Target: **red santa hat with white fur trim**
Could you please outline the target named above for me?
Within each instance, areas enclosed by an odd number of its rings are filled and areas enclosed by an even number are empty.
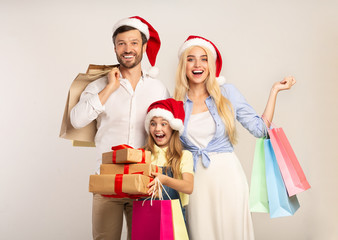
[[[182,45],[180,49],[179,50],[179,58],[185,50],[190,47],[195,46],[199,46],[207,48],[212,54],[215,60],[216,68],[216,79],[219,84],[220,85],[224,84],[226,81],[225,77],[221,76],[219,76],[222,68],[222,58],[220,53],[216,46],[210,41],[209,40],[199,36],[190,35]]]
[[[173,130],[175,130],[179,131],[179,135],[182,135],[184,130],[184,122],[185,114],[182,101],[177,101],[172,98],[167,98],[169,99],[161,100],[157,101],[151,104],[148,109],[145,121],[145,129],[148,134],[149,134],[149,130],[150,122],[153,117],[161,117],[168,121],[170,126]]]
[[[146,51],[148,59],[151,65],[152,66],[148,72],[148,73],[151,77],[155,77],[159,74],[159,70],[156,66],[155,68],[156,59],[161,43],[158,32],[145,20],[142,18],[138,16],[134,16],[132,17],[126,18],[119,21],[114,25],[113,30],[113,34],[119,27],[124,26],[128,26],[133,27],[137,29],[145,35],[148,41],[147,42],[147,47]]]

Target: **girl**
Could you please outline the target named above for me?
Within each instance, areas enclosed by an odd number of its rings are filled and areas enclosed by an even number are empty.
[[[182,149],[182,145],[179,137],[183,132],[184,127],[183,124],[185,114],[182,101],[177,101],[171,98],[162,100],[153,103],[149,106],[145,122],[145,128],[148,134],[148,139],[145,149],[152,152],[152,164],[153,164],[163,167],[163,173],[152,173],[153,176],[159,179],[168,193],[171,199],[180,199],[182,207],[183,215],[184,217],[185,215],[184,207],[188,204],[189,199],[187,194],[191,194],[193,190],[193,182],[194,178],[193,167],[193,160],[191,152]],[[149,194],[151,194],[155,186],[154,187],[155,180],[148,184],[149,190]],[[168,199],[164,193],[163,198]]]
[[[264,122],[235,87],[230,84],[221,84],[222,79],[219,75],[222,67],[222,59],[220,53],[214,44],[207,39],[197,36],[189,36],[179,51],[180,59],[176,76],[176,84],[174,98],[183,102],[186,114],[184,124],[185,128],[181,137],[184,147],[193,153],[195,176],[195,187],[187,209],[187,215],[189,235],[193,240],[218,239],[234,239],[238,240],[249,239],[254,239],[253,228],[248,203],[248,186],[244,172],[233,150],[233,146],[236,142],[235,119],[239,121],[248,131],[256,137],[262,137],[267,135]],[[272,120],[277,94],[281,90],[289,89],[295,82],[294,77],[286,77],[283,81],[277,82],[273,85],[264,113],[267,126]]]

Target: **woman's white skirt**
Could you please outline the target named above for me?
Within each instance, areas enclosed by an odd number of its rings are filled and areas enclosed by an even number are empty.
[[[254,235],[251,215],[249,209],[249,192],[248,185],[245,174],[239,161],[234,152],[230,153],[214,153],[209,154],[211,161],[208,168],[204,168],[199,158],[194,178],[194,188],[193,192],[190,196],[190,200],[187,209],[187,222],[189,234],[191,240],[250,240],[254,239]]]

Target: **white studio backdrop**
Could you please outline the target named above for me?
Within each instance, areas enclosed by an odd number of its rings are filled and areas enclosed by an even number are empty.
[[[1,109],[0,194],[0,239],[91,239],[91,207],[92,197],[88,190],[89,175],[93,173],[95,166],[95,148],[72,148],[71,141],[58,138],[65,102],[70,84],[79,72],[85,72],[88,64],[115,64],[116,60],[111,39],[111,29],[115,22],[124,17],[139,15],[149,21],[159,32],[162,42],[156,65],[160,68],[160,78],[172,94],[174,89],[174,78],[178,60],[177,55],[178,48],[190,34],[201,35],[213,41],[221,52],[223,59],[222,75],[239,89],[259,114],[263,112],[272,83],[288,75],[294,75],[298,81],[291,91],[279,93],[274,122],[284,129],[298,157],[312,188],[298,196],[301,206],[294,216],[270,220],[269,215],[253,213],[256,240],[302,239],[307,240],[335,239],[338,234],[337,152],[337,129],[335,125],[338,121],[337,107],[338,79],[338,28],[337,1],[319,1],[309,0],[289,1],[248,0],[196,1],[161,0],[129,1],[34,1],[1,0],[0,5],[0,56],[1,84],[0,105]],[[239,143],[235,148],[247,176],[249,183],[255,143],[255,139],[239,125]]]

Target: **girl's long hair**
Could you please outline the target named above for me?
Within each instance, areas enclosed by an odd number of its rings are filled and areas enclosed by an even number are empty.
[[[178,179],[181,178],[180,168],[181,160],[183,153],[183,149],[181,141],[180,142],[179,132],[175,130],[173,130],[172,134],[170,140],[169,138],[168,147],[166,153],[166,157],[167,163],[166,167],[170,167],[172,171],[174,178]],[[155,154],[155,159],[157,158],[155,150],[155,144],[156,144],[151,134],[148,134],[147,144],[145,146],[145,150],[146,150],[150,151],[154,156]]]
[[[206,48],[201,46],[197,46],[205,50],[207,54],[208,59],[209,75],[205,81],[205,86],[208,93],[213,99],[216,105],[219,114],[221,118],[225,125],[226,131],[228,135],[230,141],[233,145],[237,143],[236,137],[235,116],[233,108],[231,102],[227,98],[222,95],[220,87],[216,79],[216,71],[215,60],[211,52]],[[189,81],[186,75],[186,70],[187,56],[189,52],[195,45],[186,49],[181,55],[177,69],[176,76],[176,82],[174,95],[174,99],[180,101],[184,101],[189,89]]]

